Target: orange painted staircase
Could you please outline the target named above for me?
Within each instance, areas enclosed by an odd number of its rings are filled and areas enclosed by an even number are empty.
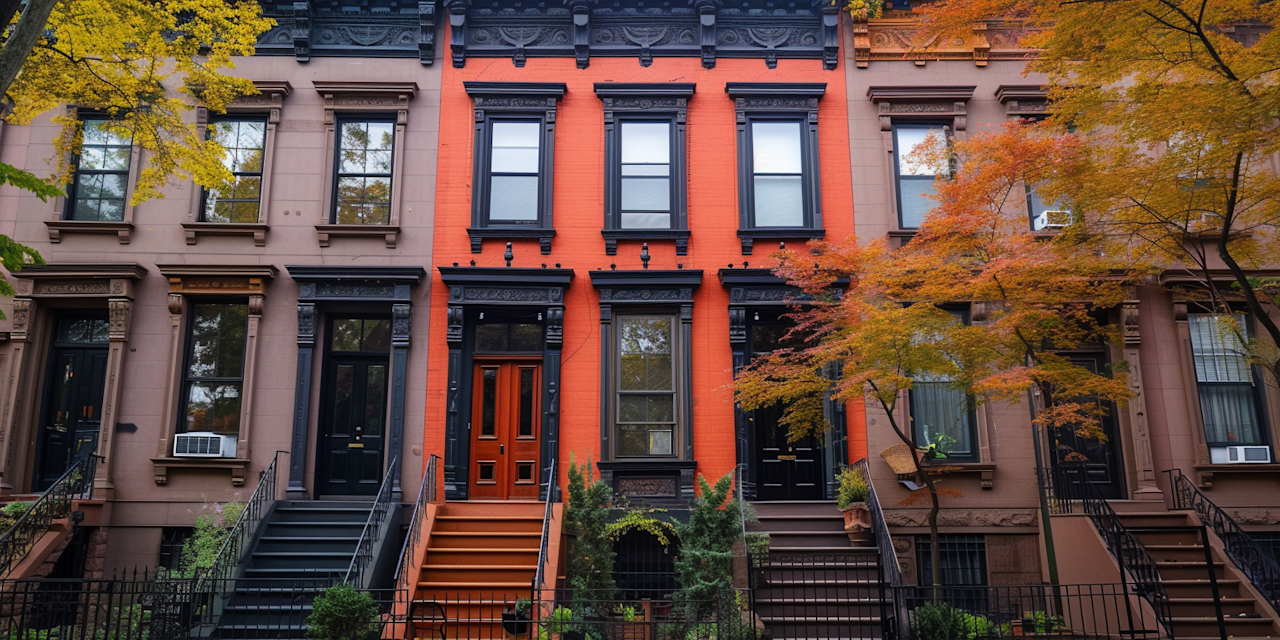
[[[507,638],[501,624],[501,612],[521,598],[531,598],[542,540],[545,502],[449,502],[437,505],[423,533],[424,550],[412,596],[419,610],[443,611],[443,625],[434,625],[449,640],[495,640]],[[549,533],[549,548],[558,548],[560,504],[554,504],[555,515]],[[550,559],[546,571],[555,576],[555,559]],[[440,637],[433,634],[414,634],[425,637]]]

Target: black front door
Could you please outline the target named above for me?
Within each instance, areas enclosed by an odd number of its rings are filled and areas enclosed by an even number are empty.
[[[387,416],[390,334],[389,318],[338,318],[332,322],[326,366],[319,438],[316,492],[320,495],[376,495],[382,480],[384,439]]]
[[[1061,427],[1054,429],[1052,434],[1053,462],[1055,466],[1068,465],[1073,467],[1083,463],[1086,476],[1103,497],[1109,499],[1124,499],[1123,476],[1123,465],[1120,459],[1114,406],[1108,406],[1097,431],[1102,437],[1093,437],[1093,430],[1080,429],[1072,427]],[[1095,373],[1102,371],[1104,364],[1103,356],[1072,356],[1071,363]]]
[[[50,353],[49,377],[46,386],[38,438],[33,491],[43,491],[61,476],[76,458],[95,452],[100,426],[108,349],[107,319],[98,317],[65,317],[59,319]]]
[[[787,428],[778,422],[782,414],[781,404],[747,413],[747,417],[754,441],[754,465],[757,488],[756,499],[761,501],[780,500],[823,500],[823,454],[819,438],[811,434],[795,441],[790,441]],[[773,315],[749,324],[751,357],[763,355],[782,346],[791,346],[783,343],[791,326],[783,319]]]

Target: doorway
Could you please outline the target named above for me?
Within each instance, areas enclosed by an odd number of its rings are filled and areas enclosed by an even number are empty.
[[[824,498],[823,453],[819,435],[810,434],[796,441],[790,441],[787,427],[778,423],[784,410],[780,404],[746,413],[754,444],[753,460],[756,477],[756,499],[761,501],[820,500]],[[754,312],[753,321],[749,326],[750,358],[761,356],[781,347],[794,346],[795,339],[786,339],[792,325],[778,314],[771,314],[763,318],[763,312]]]
[[[1104,499],[1124,499],[1123,470],[1118,441],[1114,406],[1107,406],[1100,425],[1101,439],[1090,436],[1079,429],[1069,426],[1054,428],[1051,433],[1052,461],[1055,467],[1065,464],[1074,466],[1083,463],[1086,476]],[[1071,363],[1096,374],[1103,370],[1105,363],[1104,356],[1098,355],[1071,356]]]
[[[50,354],[49,374],[45,389],[37,446],[37,453],[32,490],[39,492],[48,489],[78,458],[95,452],[99,435],[108,351],[108,321],[105,316],[66,316],[58,319]]]
[[[390,358],[390,320],[386,318],[335,318],[330,324],[324,376],[319,430],[316,493],[322,496],[376,496],[383,477],[384,436],[387,419],[388,381]]]
[[[471,461],[472,475],[469,497],[473,499],[503,500],[512,498],[536,500],[539,496],[538,475],[541,414],[542,359],[487,358],[476,355],[473,367],[473,391]]]

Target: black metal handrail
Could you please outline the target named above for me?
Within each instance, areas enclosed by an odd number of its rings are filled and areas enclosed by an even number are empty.
[[[202,572],[202,577],[211,584],[224,582],[234,576],[235,567],[240,564],[248,550],[254,534],[262,520],[267,517],[270,506],[275,502],[277,479],[278,461],[283,451],[277,451],[268,467],[261,473],[259,482],[236,522],[228,532],[220,549],[211,566]],[[210,593],[210,589],[202,589],[203,592]]]
[[[1172,488],[1175,509],[1195,511],[1203,522],[1222,542],[1227,555],[1236,566],[1247,575],[1251,583],[1264,595],[1274,608],[1280,610],[1280,566],[1272,555],[1268,553],[1223,510],[1214,503],[1179,469],[1171,469],[1164,472],[1169,475]]]
[[[881,575],[880,587],[881,615],[882,626],[885,638],[904,637],[900,632],[905,632],[905,626],[908,616],[905,600],[899,597],[896,589],[904,584],[901,568],[875,487],[867,459],[863,458],[853,464],[862,475],[868,487],[867,505],[872,521],[872,529],[876,543]]]
[[[1089,479],[1084,464],[1071,465],[1063,463],[1054,467],[1051,488],[1055,510],[1059,513],[1074,513],[1074,504],[1079,503],[1102,537],[1108,549],[1121,565],[1121,584],[1148,601],[1152,607],[1158,621],[1172,639],[1174,633],[1169,596],[1164,588],[1157,565],[1139,539],[1125,527],[1117,514]]]
[[[547,561],[550,531],[550,524],[552,520],[554,503],[558,502],[559,492],[556,460],[553,456],[550,462],[546,492],[546,497],[539,553],[535,575],[532,582],[532,593],[536,596],[542,588],[545,572],[545,565]]]
[[[72,513],[72,501],[76,499],[91,499],[98,457],[92,453],[75,460],[65,472],[46,490],[0,538],[0,577],[7,575],[57,519],[69,518]]]
[[[344,580],[348,584],[352,585],[359,589],[365,588],[365,573],[373,560],[375,545],[381,537],[382,526],[392,509],[392,501],[394,482],[399,470],[399,456],[392,458],[374,502]]]
[[[421,539],[423,523],[426,516],[426,504],[437,502],[435,487],[435,481],[439,456],[431,454],[428,459],[425,472],[415,504],[411,518],[409,531],[406,537],[404,548],[395,576],[394,583],[400,587],[402,579],[408,579],[409,569],[417,567],[416,549]]]

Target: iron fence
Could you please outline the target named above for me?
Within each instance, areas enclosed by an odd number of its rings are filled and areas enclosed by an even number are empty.
[[[775,638],[879,638],[887,630],[884,604],[887,593],[882,582],[876,553],[850,549],[845,551],[789,553],[773,551],[763,557],[749,553],[751,600],[752,611]]]
[[[25,579],[0,581],[0,638],[17,640],[175,640],[196,637],[248,637],[303,638],[314,598],[324,589],[340,581],[341,576],[310,579],[237,580],[225,579],[214,585],[215,596],[203,590],[210,578],[171,578],[167,572],[152,573],[138,571],[95,580],[71,579]],[[394,590],[368,591],[378,605],[381,617],[371,625],[371,633],[404,620],[393,611]]]
[[[0,536],[0,577],[7,575],[22,559],[37,541],[49,528],[54,520],[71,517],[73,500],[91,498],[98,457],[92,453],[76,459],[71,465],[23,514],[11,527]]]

